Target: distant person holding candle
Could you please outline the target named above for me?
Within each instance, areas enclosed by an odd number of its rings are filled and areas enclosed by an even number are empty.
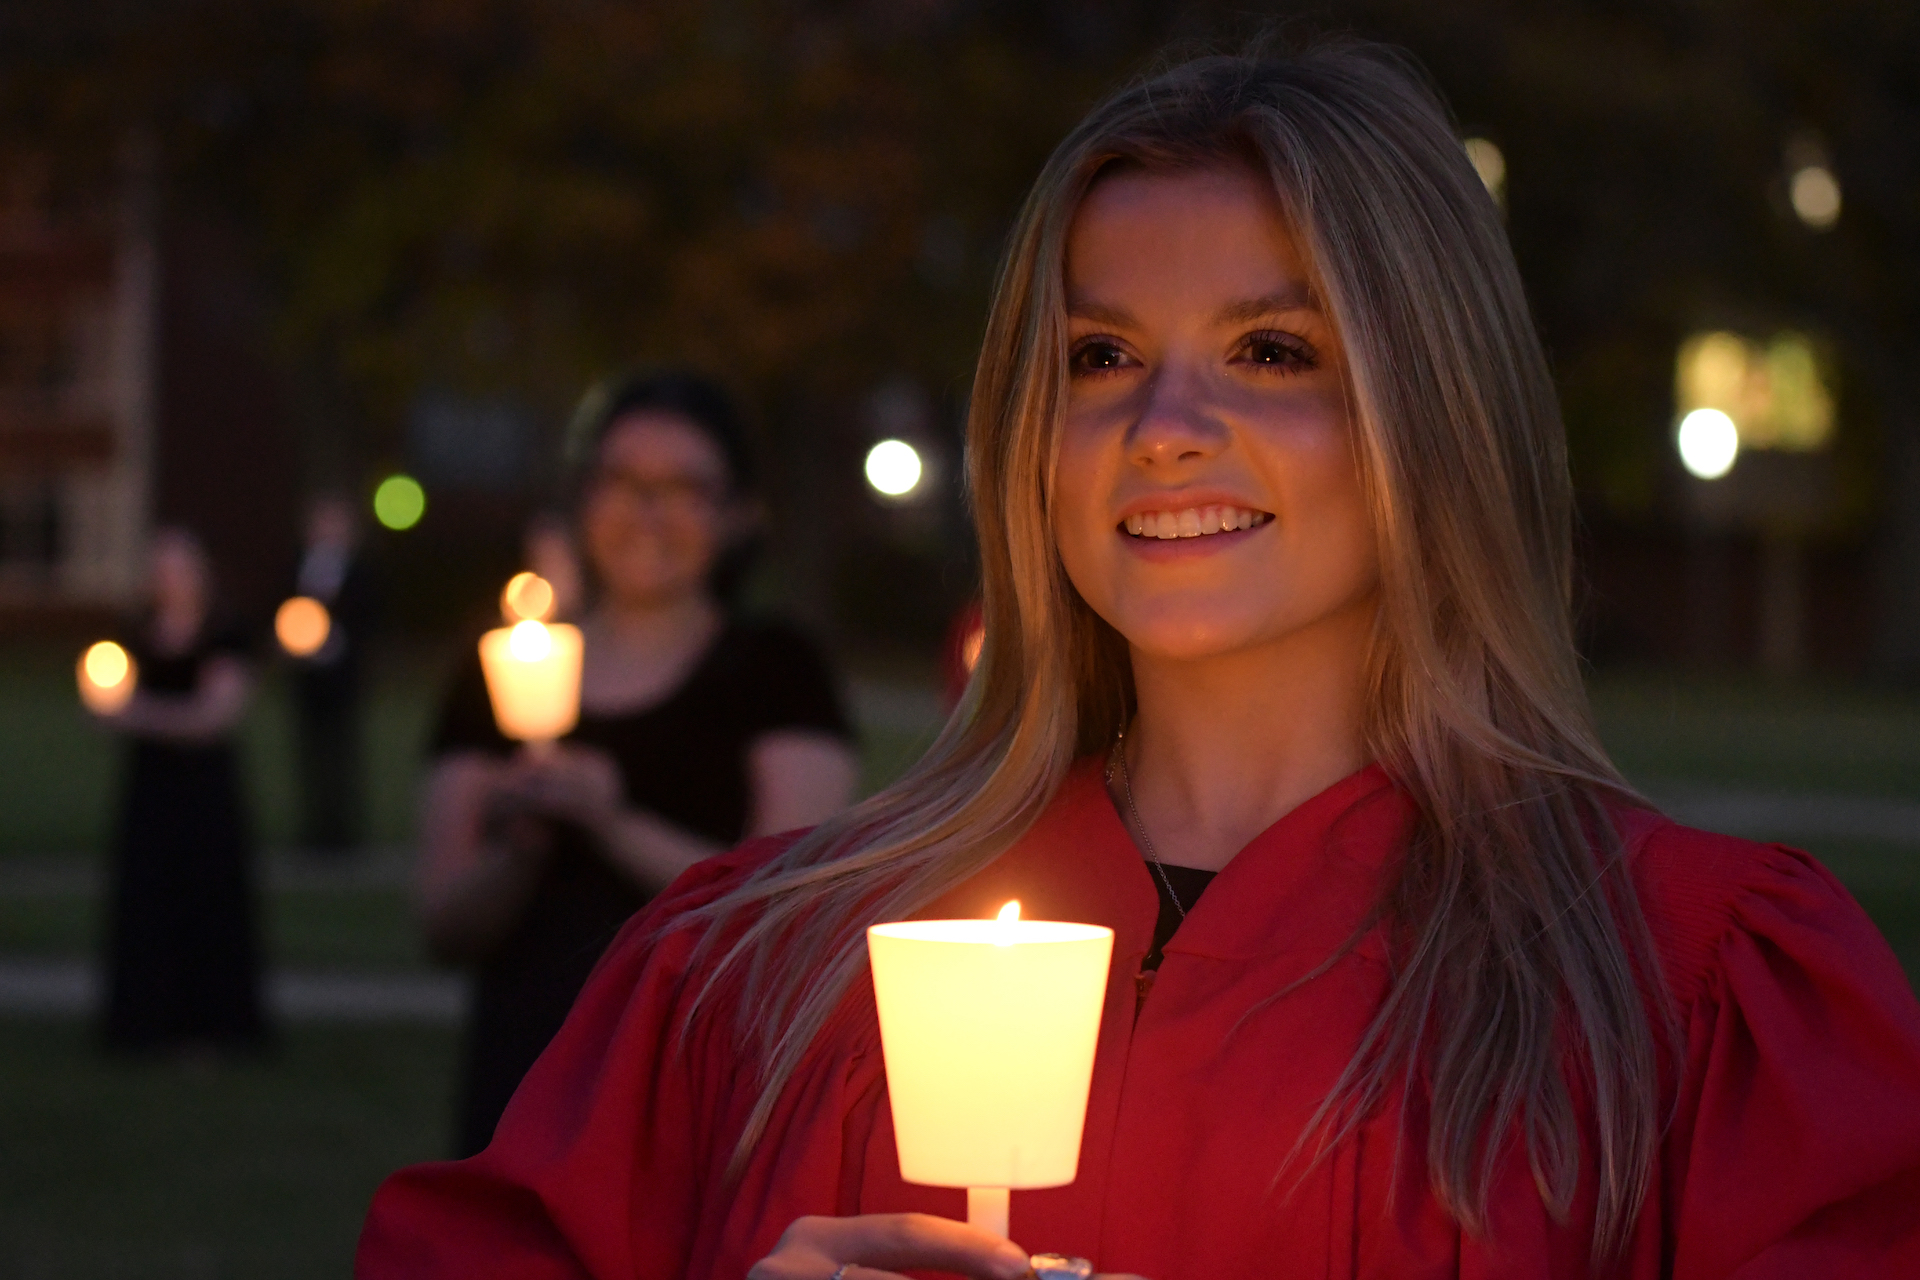
[[[829,671],[811,642],[786,625],[735,617],[729,606],[760,521],[744,428],[727,397],[706,381],[678,373],[619,380],[590,394],[577,418],[571,444],[580,573],[575,573],[552,521],[536,524],[527,544],[531,565],[555,590],[537,593],[549,616],[580,599],[584,650],[578,725],[548,751],[518,750],[499,730],[476,659],[456,680],[435,738],[423,809],[422,897],[429,940],[443,959],[473,965],[479,981],[466,1052],[458,1143],[466,1155],[485,1147],[508,1098],[559,1026],[597,958],[629,916],[691,865],[749,837],[815,824],[850,802],[857,772],[849,727]]]
[[[1632,792],[1593,733],[1570,621],[1572,501],[1561,422],[1500,217],[1430,88],[1395,54],[1339,42],[1289,57],[1205,57],[1129,87],[1095,109],[1052,156],[1013,230],[974,382],[967,452],[982,564],[985,641],[971,694],[923,761],[895,785],[807,834],[755,843],[693,869],[617,942],[478,1160],[400,1173],[377,1196],[359,1254],[362,1276],[749,1277],[753,1280],[876,1280],[929,1271],[1015,1280],[1029,1260],[1010,1240],[959,1222],[968,1192],[904,1180],[869,977],[866,928],[905,918],[980,920],[1018,898],[1023,917],[1111,927],[1112,962],[1075,1182],[1010,1194],[1011,1239],[1154,1280],[1263,1276],[1621,1278],[1920,1276],[1920,1006],[1889,947],[1838,883],[1805,853],[1681,828]],[[1030,1033],[998,1048],[1041,1060],[1053,1046]]]
[[[364,790],[361,716],[365,667],[379,608],[373,572],[361,538],[359,512],[343,495],[325,494],[315,499],[309,511],[295,588],[299,595],[316,601],[326,609],[328,625],[324,640],[315,651],[293,655],[301,841],[306,849],[326,857],[353,851],[364,839]]]
[[[99,720],[127,740],[111,868],[105,1042],[116,1050],[194,1053],[248,1048],[264,1039],[257,912],[249,865],[251,852],[234,738],[251,693],[250,646],[244,632],[218,610],[209,562],[197,539],[184,529],[158,531],[151,548],[150,605],[121,638],[138,674],[132,699]]]

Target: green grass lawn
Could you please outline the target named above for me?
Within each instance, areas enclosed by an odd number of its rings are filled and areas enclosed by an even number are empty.
[[[79,707],[73,684],[73,655],[63,647],[17,641],[0,646],[0,839],[0,856],[64,854],[99,849],[111,824],[118,750],[112,737],[95,726]],[[396,654],[375,663],[366,706],[368,837],[378,845],[405,841],[410,833],[419,755],[440,688],[439,664],[426,654]],[[256,829],[265,844],[282,847],[294,839],[293,721],[284,670],[268,665],[242,731],[245,772]]]
[[[396,1167],[443,1155],[450,1127],[455,1032],[438,1028],[292,1028],[272,1058],[236,1064],[122,1063],[98,1055],[78,1022],[0,1021],[0,1276],[93,1280],[337,1279],[346,1276],[367,1202],[382,1178]]]
[[[1590,684],[1600,734],[1621,769],[1637,783],[1682,782],[1758,790],[1920,799],[1920,694],[1825,684],[1783,686],[1757,679],[1709,678],[1676,673],[1602,675]]]

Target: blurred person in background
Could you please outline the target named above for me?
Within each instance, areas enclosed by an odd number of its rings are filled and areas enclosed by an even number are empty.
[[[251,693],[250,646],[245,632],[217,609],[212,570],[198,538],[181,528],[159,530],[152,545],[149,607],[121,639],[137,665],[138,689],[124,708],[98,718],[127,741],[111,873],[106,1044],[115,1050],[205,1052],[248,1048],[264,1040],[256,902],[250,875],[251,841],[243,806],[235,737]]]
[[[293,659],[301,813],[301,844],[310,852],[337,856],[357,847],[363,836],[362,680],[378,606],[371,568],[363,551],[356,507],[342,495],[330,494],[317,498],[310,508],[296,586],[297,593],[325,605],[330,623],[324,644],[314,654]]]
[[[691,864],[749,837],[814,824],[849,803],[857,776],[852,736],[829,669],[811,641],[783,624],[737,618],[729,610],[760,522],[744,428],[726,395],[703,379],[672,373],[623,380],[592,392],[576,416],[570,446],[575,526],[584,578],[582,706],[578,727],[549,752],[520,751],[496,729],[477,656],[471,655],[451,691],[435,735],[423,802],[421,896],[429,943],[443,960],[472,966],[478,979],[466,1046],[457,1140],[462,1156],[482,1150],[520,1080],[554,1035],[605,946],[632,914]],[[566,573],[564,549],[537,527],[529,550]]]

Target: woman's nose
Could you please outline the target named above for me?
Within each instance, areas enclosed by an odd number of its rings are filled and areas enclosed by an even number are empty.
[[[1139,415],[1130,429],[1127,442],[1130,461],[1142,467],[1172,467],[1184,463],[1204,461],[1218,454],[1227,444],[1228,435],[1206,391],[1204,378],[1195,372],[1173,367],[1162,367],[1147,384]]]

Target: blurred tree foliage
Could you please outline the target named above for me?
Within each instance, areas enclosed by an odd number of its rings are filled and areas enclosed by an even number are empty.
[[[279,302],[279,340],[312,384],[352,405],[374,448],[422,384],[512,394],[557,413],[587,377],[636,359],[689,361],[735,380],[792,436],[888,376],[962,394],[1002,234],[1045,153],[1094,97],[1177,41],[1235,41],[1264,19],[1217,0],[879,0],[834,4],[788,0],[170,0],[48,4],[7,0],[0,7],[0,126],[12,143],[98,173],[134,133],[153,140],[169,200],[215,208],[250,230]],[[1682,334],[1704,324],[1802,327],[1829,337],[1845,362],[1843,446],[1885,559],[1882,656],[1888,668],[1920,671],[1920,24],[1907,0],[1456,0],[1338,0],[1268,13],[1404,44],[1431,70],[1468,132],[1490,136],[1507,154],[1509,226],[1561,381],[1580,482],[1593,511],[1626,521],[1657,519],[1674,486],[1668,422],[1673,353]],[[1825,146],[1845,193],[1838,227],[1818,234],[1794,220],[1785,198],[1787,140],[1804,134]]]

